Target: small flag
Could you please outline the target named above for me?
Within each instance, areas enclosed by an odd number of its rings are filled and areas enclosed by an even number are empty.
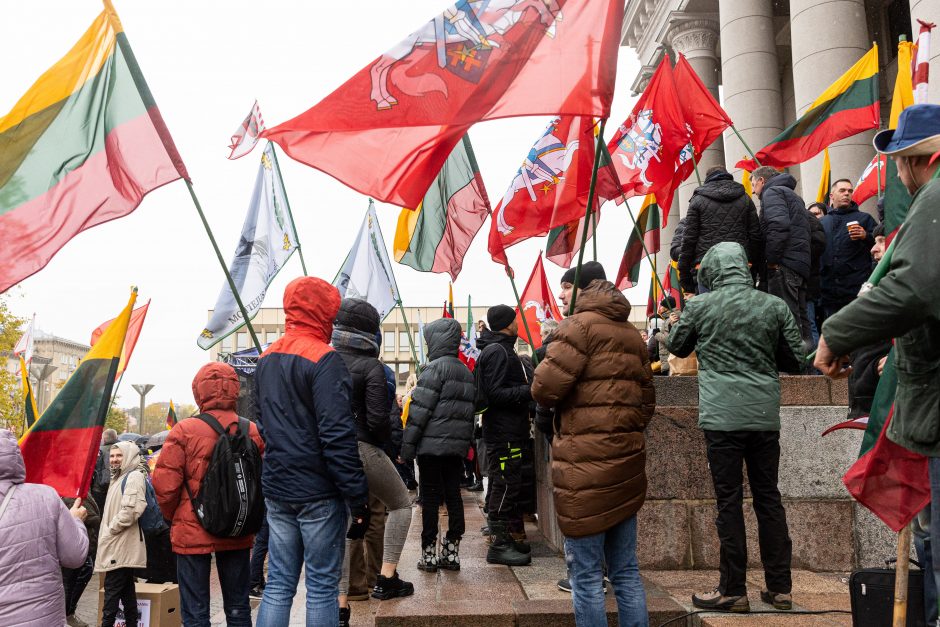
[[[540,330],[542,322],[548,319],[560,322],[562,317],[546,275],[541,254],[536,261],[531,274],[524,289],[521,294],[522,312],[517,308],[518,337],[531,345],[533,350],[537,349],[542,346]],[[528,328],[531,335],[531,341],[526,332],[524,321],[528,324]]]
[[[663,288],[665,295],[674,298],[676,304],[676,308],[680,310],[684,308],[684,295],[680,287],[678,266],[676,261],[670,260],[663,284]]]
[[[274,145],[269,143],[263,152],[254,188],[237,247],[229,269],[250,321],[262,307],[267,288],[298,247],[297,235],[287,204],[286,194],[274,151]],[[197,345],[205,351],[243,326],[245,321],[227,280],[219,292],[212,317],[197,339]]]
[[[19,356],[24,360],[27,367],[31,364],[34,350],[34,339],[33,335],[35,322],[35,313],[22,336],[18,340],[13,350],[14,356]]]
[[[864,170],[856,184],[852,197],[853,201],[860,205],[867,200],[877,195],[879,191],[883,194],[885,187],[885,176],[887,167],[886,156],[880,153],[876,153]]]
[[[654,267],[651,273],[651,281],[647,306],[646,318],[649,319],[657,316],[659,303],[661,299],[662,294],[659,288],[657,275]]]
[[[753,188],[752,188],[750,172],[746,170],[742,170],[742,184],[748,197],[751,197],[753,194]],[[746,158],[746,156],[742,158]]]
[[[641,263],[646,256],[644,249],[644,242],[650,255],[655,255],[660,249],[660,214],[655,195],[649,193],[645,198],[640,211],[636,219],[636,228],[631,229],[627,244],[618,271],[615,283],[619,289],[624,290],[632,287],[638,283]]]
[[[19,355],[23,393],[25,422],[25,428],[28,429],[35,423],[39,416],[34,395],[30,381],[27,363],[23,355]]]
[[[342,297],[347,297],[364,299],[374,306],[383,320],[401,300],[373,202],[371,198],[363,223],[355,241],[333,283],[338,289]]]
[[[26,468],[26,481],[30,483],[42,483],[55,488],[59,496],[77,498],[87,494],[98,454],[103,427],[111,404],[111,397],[124,342],[137,293],[135,287],[126,306],[84,358],[47,409],[19,441]]]
[[[166,418],[166,430],[171,430],[173,426],[177,424],[178,420],[175,408],[172,399],[170,399],[168,411]]]
[[[448,310],[450,315],[449,318],[454,318],[454,306],[453,287],[450,281],[448,285],[449,290],[448,299],[447,304],[448,302]]]
[[[264,121],[257,101],[256,99],[247,117],[244,119],[239,128],[231,137],[231,143],[229,146],[231,153],[227,158],[231,160],[237,159],[249,153],[260,140],[260,135],[265,129]]]
[[[126,369],[140,335],[149,307],[151,301],[149,299],[146,304],[134,310],[131,315],[126,336],[122,350],[121,359],[116,376],[120,377]],[[107,329],[116,319],[112,319],[103,323],[92,332],[90,341],[90,345],[94,346],[102,336]]]

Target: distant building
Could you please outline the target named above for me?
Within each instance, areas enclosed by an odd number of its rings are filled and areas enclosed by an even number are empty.
[[[38,412],[42,413],[56,396],[90,349],[90,345],[36,330],[34,337],[34,353],[30,369],[31,380],[36,398]],[[14,364],[18,373],[18,360],[11,360]]]

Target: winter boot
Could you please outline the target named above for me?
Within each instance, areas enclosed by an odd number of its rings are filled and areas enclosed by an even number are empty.
[[[438,568],[455,571],[460,570],[459,547],[460,543],[460,539],[453,540],[446,538],[441,542],[441,548],[440,557],[438,561]]]
[[[521,553],[527,554],[531,553],[531,546],[527,542],[527,537],[524,532],[520,534],[514,533],[510,533],[510,537],[512,538],[515,548],[515,549]]]
[[[417,562],[417,568],[422,571],[429,572],[436,572],[439,565],[434,544],[423,547],[421,559]]]
[[[351,608],[347,607],[339,607],[339,627],[349,627],[349,623],[351,616]]]
[[[512,538],[509,533],[506,521],[489,520],[489,525],[493,540],[487,552],[487,563],[500,564],[510,566],[530,565],[532,556],[518,551]]]
[[[396,570],[393,577],[387,578],[380,574],[377,576],[376,583],[373,589],[372,597],[381,600],[386,600],[401,597],[411,596],[414,592],[414,587],[412,583],[400,579],[399,575]]]

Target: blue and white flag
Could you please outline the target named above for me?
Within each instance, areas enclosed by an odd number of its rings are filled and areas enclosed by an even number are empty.
[[[343,297],[364,299],[374,306],[382,319],[401,301],[387,251],[372,199],[369,206],[361,228],[353,245],[333,283]]]
[[[254,317],[263,304],[267,288],[298,246],[296,233],[287,204],[286,196],[272,143],[268,143],[263,153],[254,189],[237,248],[229,269],[250,320]],[[223,285],[208,324],[196,342],[202,349],[208,349],[243,326],[245,322],[227,281]]]

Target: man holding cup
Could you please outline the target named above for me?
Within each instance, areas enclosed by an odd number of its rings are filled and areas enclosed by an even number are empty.
[[[871,259],[870,252],[875,242],[873,232],[877,224],[873,217],[859,210],[858,206],[852,199],[853,183],[845,178],[834,182],[830,191],[830,210],[821,220],[828,241],[821,262],[821,296],[825,317],[831,316],[857,297],[860,288],[871,272]]]

